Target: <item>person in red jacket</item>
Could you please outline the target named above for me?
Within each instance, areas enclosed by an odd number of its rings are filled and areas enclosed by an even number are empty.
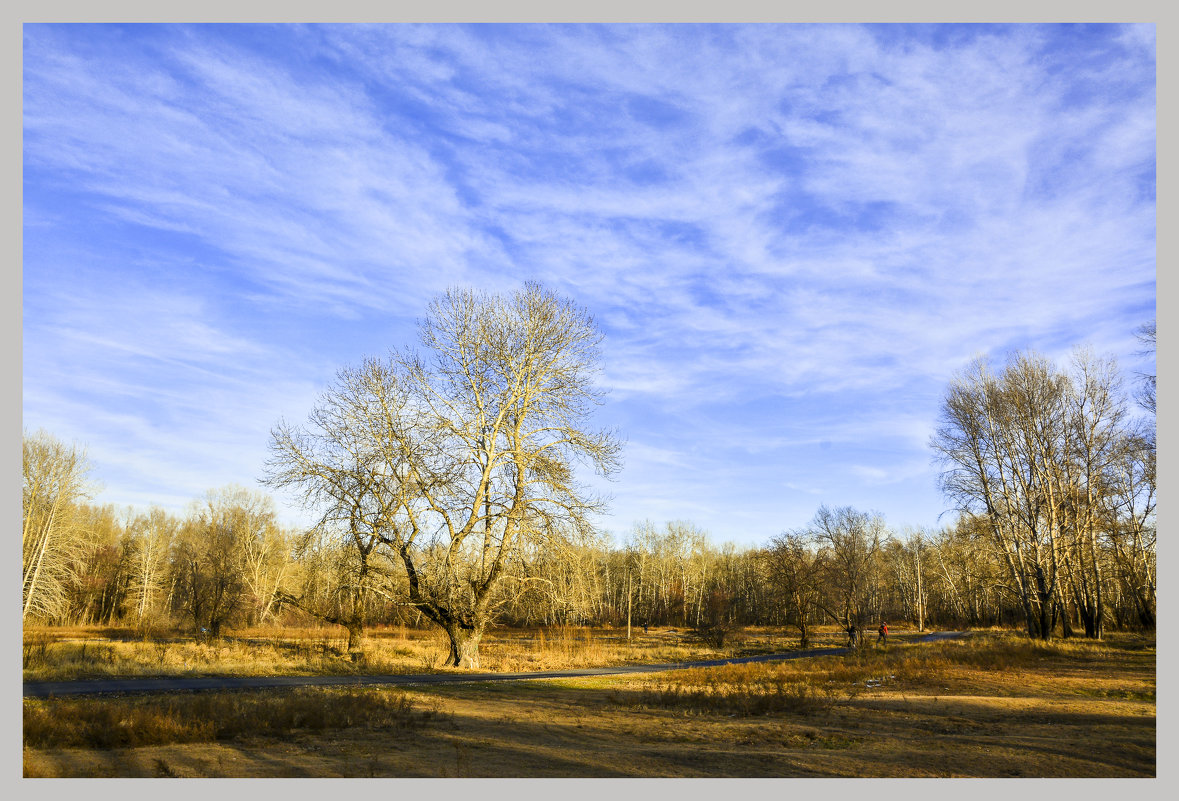
[[[888,628],[886,623],[882,622],[881,623],[878,630],[878,643],[882,642],[887,645]]]

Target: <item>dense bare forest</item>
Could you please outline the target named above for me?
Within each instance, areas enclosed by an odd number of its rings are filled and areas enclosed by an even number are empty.
[[[837,519],[842,526],[833,543],[819,523],[753,548],[711,542],[706,533],[686,522],[640,523],[620,543],[601,537],[521,563],[497,601],[502,624],[625,624],[629,613],[634,624],[719,628],[732,625],[790,625],[853,620],[865,625],[881,619],[932,627],[1024,625],[1024,610],[1001,553],[974,517],[937,530],[892,530],[855,509],[823,509],[815,519]],[[406,588],[381,553],[372,558],[363,592],[355,593],[359,562],[355,548],[320,533],[279,527],[269,496],[236,486],[214,491],[180,517],[156,508],[144,513],[77,502],[60,502],[56,522],[45,508],[41,538],[54,540],[43,555],[25,551],[25,618],[64,624],[174,625],[214,635],[228,626],[323,620],[344,625],[354,613],[367,623],[427,624],[405,598]],[[1108,623],[1120,628],[1154,627],[1154,529],[1128,522],[1122,530],[1099,538],[1096,567]],[[1070,589],[1084,577],[1061,573],[1054,613],[1062,632],[1084,631],[1082,611]],[[48,437],[37,435],[31,447],[45,446]],[[873,526],[857,526],[866,517]]]
[[[1025,625],[1028,603],[1045,605],[1048,632],[1100,634],[1090,621],[1099,610],[1103,625],[1153,628],[1155,616],[1155,558],[1153,450],[1135,439],[1109,468],[1105,488],[1086,518],[1099,520],[1086,529],[1064,525],[1041,551],[1011,543],[1011,550],[1047,563],[1032,563],[1033,581],[1053,582],[1029,595],[1004,539],[986,515],[964,514],[943,529],[891,529],[880,517],[851,508],[820,508],[809,525],[773,538],[758,548],[715,543],[690,521],[640,522],[620,541],[594,534],[566,541],[560,549],[539,547],[513,560],[493,603],[504,624],[675,625],[714,631],[750,624],[796,626],[804,638],[808,623],[867,624],[881,620],[937,627]],[[408,600],[407,580],[382,550],[363,551],[354,541],[324,529],[304,531],[279,526],[271,497],[261,492],[233,486],[211,491],[179,517],[156,507],[145,513],[86,503],[86,461],[81,451],[39,431],[24,440],[24,618],[57,623],[116,623],[140,626],[177,626],[214,637],[229,626],[321,620],[339,624],[428,623]]]
[[[271,486],[301,489],[322,518],[306,531],[280,526],[270,495],[234,485],[210,491],[179,516],[156,507],[144,512],[90,503],[89,465],[83,450],[42,431],[25,433],[23,445],[23,619],[55,624],[118,624],[155,629],[168,626],[213,639],[233,627],[326,622],[347,630],[350,649],[361,650],[366,626],[385,623],[442,627],[451,638],[450,664],[478,665],[478,640],[487,624],[686,626],[719,643],[745,625],[794,626],[804,644],[814,624],[838,624],[850,635],[882,621],[924,627],[1018,626],[1034,637],[1102,636],[1105,627],[1154,629],[1156,612],[1154,377],[1140,377],[1135,405],[1115,365],[1079,349],[1065,371],[1036,354],[1016,354],[997,370],[981,359],[951,381],[932,443],[953,520],[942,528],[894,528],[872,511],[821,505],[810,522],[751,548],[717,543],[689,521],[639,522],[615,539],[589,526],[587,513],[601,507],[573,481],[572,461],[589,461],[608,474],[619,451],[613,435],[584,428],[585,409],[597,400],[590,378],[598,357],[596,333],[583,311],[531,285],[510,298],[457,292],[439,299],[423,329],[423,342],[451,360],[430,362],[411,352],[343,371],[305,428],[280,424],[272,433]],[[1154,347],[1153,324],[1139,331],[1146,347]]]

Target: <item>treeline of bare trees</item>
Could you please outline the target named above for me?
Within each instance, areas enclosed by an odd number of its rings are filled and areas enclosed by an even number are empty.
[[[816,624],[836,624],[851,634],[887,622],[920,629],[1025,624],[1025,612],[1002,555],[974,516],[960,516],[954,524],[937,529],[890,528],[880,515],[845,507],[820,507],[808,525],[782,534],[757,547],[715,546],[704,532],[687,522],[639,523],[621,543],[600,542],[584,546],[572,559],[539,561],[534,568],[543,582],[505,608],[505,619],[520,623],[625,625],[629,617],[636,625],[671,625],[705,630],[745,625],[791,626],[805,643]],[[1154,628],[1154,543],[1152,521],[1138,528],[1147,534],[1131,541],[1117,536],[1099,539],[1096,551],[1107,623],[1122,629]],[[1067,636],[1084,630],[1083,597],[1062,594],[1056,616],[1059,631]]]
[[[429,622],[447,632],[450,664],[477,666],[479,641],[489,622],[689,625],[720,640],[734,625],[793,624],[804,641],[815,623],[838,623],[853,640],[860,629],[884,619],[934,625],[1022,624],[1032,637],[1074,632],[1099,639],[1106,625],[1154,627],[1156,613],[1154,376],[1144,376],[1137,399],[1147,416],[1133,416],[1115,363],[1078,350],[1065,370],[1034,354],[1017,354],[998,370],[981,358],[949,384],[931,446],[942,463],[941,485],[958,518],[945,529],[892,531],[878,513],[822,506],[808,524],[756,548],[716,547],[690,522],[640,523],[618,543],[603,537],[589,521],[605,504],[576,478],[579,465],[609,477],[617,468],[621,442],[615,433],[590,426],[591,411],[604,399],[596,383],[602,335],[584,308],[532,283],[507,296],[454,289],[436,299],[419,326],[420,349],[407,348],[342,369],[302,425],[281,421],[273,428],[265,485],[295,494],[319,519],[308,532],[280,528],[269,496],[236,486],[213,491],[178,518],[155,508],[145,515],[89,505],[86,455],[40,431],[24,438],[23,525],[23,615],[26,620],[143,623],[159,616],[216,637],[225,627],[301,615],[345,627],[351,649],[359,649],[366,626],[383,621]],[[1155,344],[1153,323],[1138,332],[1149,349]]]
[[[182,625],[215,638],[225,627],[273,620],[283,590],[315,564],[302,556],[307,536],[277,525],[272,499],[263,493],[232,486],[210,492],[179,517],[155,506],[145,513],[89,503],[86,456],[78,448],[65,445],[44,431],[24,436],[23,559],[23,620],[68,624]]]
[[[540,548],[509,565],[513,574],[495,598],[502,624],[675,626],[722,633],[744,625],[790,626],[806,641],[815,624],[836,624],[848,630],[874,628],[877,622],[924,628],[1025,624],[1025,609],[1002,548],[985,520],[967,514],[941,529],[891,529],[879,515],[846,507],[820,507],[811,522],[755,548],[713,543],[705,531],[688,522],[640,523],[617,541],[601,536],[568,541],[563,548]],[[25,437],[25,620],[172,627],[215,637],[227,628],[254,624],[303,625],[314,620],[338,624],[349,633],[352,648],[359,648],[365,627],[381,623],[429,625],[410,602],[404,573],[375,548],[366,554],[346,539],[279,526],[268,494],[231,486],[210,492],[178,516],[156,507],[144,513],[87,503],[84,454],[40,432]],[[1134,517],[1124,508],[1122,524],[1096,538],[1094,575],[1102,577],[1103,623],[1120,628],[1154,628],[1154,518]],[[1057,597],[1056,627],[1063,633],[1084,632],[1084,596],[1062,591]]]

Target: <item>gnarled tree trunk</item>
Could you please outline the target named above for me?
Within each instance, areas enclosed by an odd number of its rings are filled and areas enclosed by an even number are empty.
[[[479,647],[483,633],[483,626],[476,627],[455,622],[447,626],[445,630],[449,640],[449,651],[447,659],[444,664],[448,666],[467,668],[479,668]]]

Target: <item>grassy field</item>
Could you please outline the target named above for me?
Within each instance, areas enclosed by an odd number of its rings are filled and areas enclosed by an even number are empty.
[[[137,676],[248,676],[424,673],[439,671],[447,653],[447,642],[440,631],[387,627],[374,628],[366,639],[363,659],[354,662],[346,647],[346,639],[339,629],[245,629],[213,643],[155,633],[139,634],[129,629],[96,627],[46,628],[26,628],[23,643],[23,679],[28,681]],[[480,648],[480,671],[511,672],[685,661],[787,650],[797,645],[796,639],[768,629],[750,629],[721,648],[711,646],[682,629],[661,627],[644,634],[641,628],[634,629],[628,642],[625,629],[554,627],[526,629],[498,629],[488,632]],[[816,645],[842,645],[844,638],[833,630],[819,635]]]
[[[1154,639],[1115,633],[1102,642],[1069,641],[1039,644],[1008,632],[976,632],[968,640],[907,647],[896,644],[850,656],[686,670],[641,676],[422,687],[412,689],[364,688],[176,694],[164,697],[25,700],[25,776],[129,776],[674,777],[940,776],[1115,777],[1155,776],[1156,732]],[[657,638],[633,661],[650,661],[659,647]],[[550,632],[540,658],[556,663]],[[577,651],[576,637],[555,650]],[[594,640],[582,640],[583,649],[597,653]]]

